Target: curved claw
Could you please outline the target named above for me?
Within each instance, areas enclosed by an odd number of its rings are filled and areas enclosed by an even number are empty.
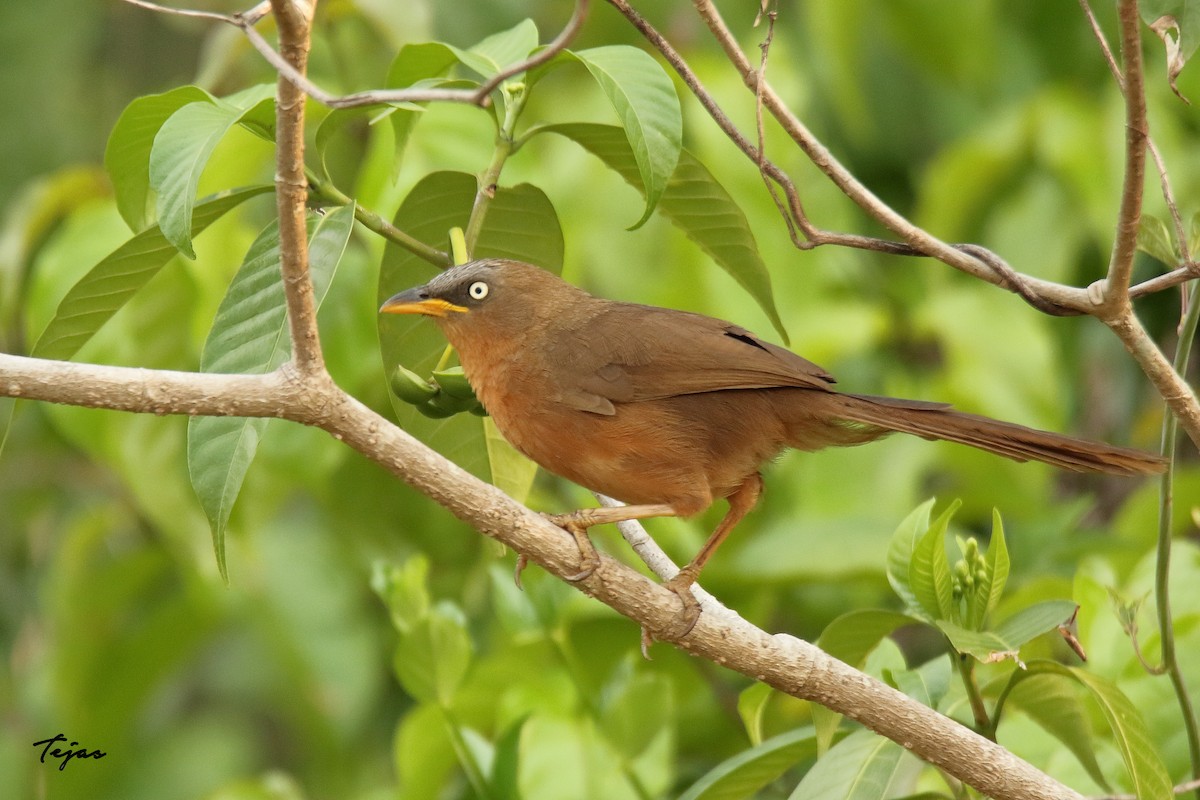
[[[592,575],[599,567],[601,562],[599,555],[587,534],[588,526],[585,521],[581,521],[578,514],[566,514],[564,515],[544,515],[547,520],[569,532],[575,540],[580,556],[580,568],[575,574],[563,576],[565,580],[572,583],[584,580]]]
[[[513,577],[515,585],[518,589],[523,591],[522,578],[522,574],[528,564],[528,558],[523,554],[518,554]]]
[[[668,633],[669,637],[675,639],[684,637],[692,631],[699,619],[702,610],[699,602],[690,589],[696,580],[685,572],[681,572],[662,585],[673,592],[680,598],[682,605],[681,613],[676,619],[676,623]]]
[[[686,636],[693,630],[699,619],[703,608],[690,590],[695,581],[691,575],[682,572],[662,585],[676,594],[681,600],[682,608],[671,626],[663,631],[663,639],[677,640]],[[646,660],[651,660],[649,650],[655,639],[654,634],[644,625],[641,629],[641,653]]]

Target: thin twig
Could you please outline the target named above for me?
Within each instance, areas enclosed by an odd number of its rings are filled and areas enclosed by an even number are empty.
[[[1146,143],[1159,175],[1161,190],[1173,223],[1177,246],[1182,262],[1186,265],[1190,265],[1190,274],[1185,280],[1197,277],[1184,224],[1173,191],[1164,159],[1152,137],[1147,134]],[[1125,82],[1120,68],[1095,15],[1087,0],[1079,0],[1082,9],[1101,50],[1107,65],[1123,94],[1125,91]],[[1181,321],[1187,314],[1187,292],[1181,291]],[[1135,292],[1137,288],[1146,286],[1149,281],[1131,289],[1130,294],[1131,299],[1137,296]]]
[[[1087,0],[1079,0],[1081,7],[1097,41],[1101,48],[1106,63],[1119,86],[1124,90],[1124,83],[1120,68],[1095,15]]]
[[[361,205],[346,195],[330,182],[324,181],[310,169],[306,173],[310,194],[315,200],[322,201],[331,205],[354,205],[354,218],[368,229],[440,269],[445,269],[453,263],[449,254],[428,245],[395,226],[375,212]]]
[[[793,215],[778,194],[778,181],[768,173],[765,152],[765,132],[762,97],[761,91],[756,91],[755,104],[755,118],[757,138],[757,154],[756,165],[769,195],[786,224],[789,236],[795,247],[804,248],[804,243],[797,231]],[[770,47],[773,41],[777,10],[771,6],[770,0],[766,0],[755,21],[755,27],[760,23],[764,13],[768,21],[767,32],[760,46],[761,55],[760,60],[758,85],[762,86],[765,81]]]
[[[812,162],[848,197],[867,213],[920,252],[977,277],[996,280],[990,268],[966,253],[938,239],[909,221],[889,206],[851,173],[799,119],[768,83],[763,82],[761,90],[765,107]],[[753,68],[711,0],[693,0],[694,7],[751,92],[759,92],[757,71]],[[1060,303],[1072,307],[1075,303]]]
[[[1101,292],[1102,300],[1096,314],[1105,320],[1123,314],[1129,303],[1129,291],[1142,209],[1145,178],[1146,142],[1148,135],[1141,39],[1141,23],[1136,0],[1119,0],[1118,11],[1123,69],[1121,82],[1126,106],[1125,131],[1125,169],[1114,243],[1106,278]]]
[[[1168,469],[1161,478],[1155,580],[1156,613],[1159,626],[1162,669],[1169,675],[1180,709],[1188,742],[1193,777],[1200,780],[1200,730],[1192,698],[1178,657],[1170,596],[1170,580],[1173,537],[1173,494],[1177,448],[1177,422],[1175,414],[1166,414],[1162,426],[1161,454],[1167,459]],[[1183,374],[1190,359],[1193,340],[1200,322],[1200,282],[1192,286],[1190,310],[1181,321],[1173,366],[1177,374]],[[1200,797],[1200,786],[1196,794]]]
[[[476,89],[444,89],[434,88],[385,90],[377,89],[338,96],[325,91],[291,66],[253,26],[262,16],[256,17],[250,13],[229,15],[211,12],[170,8],[145,0],[124,0],[134,5],[155,11],[222,22],[239,28],[254,47],[278,73],[297,86],[315,100],[331,108],[349,108],[410,102],[453,102],[485,107],[491,104],[490,93],[504,80],[546,62],[564,49],[581,28],[590,0],[577,0],[574,13],[564,29],[551,43],[532,56],[507,68]]]
[[[566,48],[579,32],[587,16],[589,0],[577,0],[573,14],[567,24],[557,37],[536,54],[502,71],[483,84],[476,92],[481,101],[487,97],[505,80],[547,62]]]
[[[624,540],[656,577],[664,582],[678,575],[679,567],[648,533],[639,520],[627,520],[616,523],[619,532]],[[705,613],[733,613],[713,595],[696,583],[690,587]],[[619,507],[625,505],[619,501],[599,493],[594,493],[598,501],[604,507]]]
[[[1135,299],[1175,287],[1196,279],[1200,277],[1200,262],[1192,261],[1170,272],[1155,277],[1131,287],[1130,292],[1131,299]]]
[[[302,375],[316,375],[324,372],[324,363],[316,317],[316,304],[309,272],[306,204],[307,200],[307,182],[305,171],[304,111],[307,96],[291,81],[280,77],[277,82],[276,123],[276,201],[279,224],[281,271],[292,346],[292,360]],[[303,75],[306,69],[309,50],[312,6],[299,6],[289,0],[271,0],[280,36],[281,55],[296,73]]]
[[[822,245],[840,246],[894,255],[921,257],[940,257],[910,243],[824,230],[815,225],[807,216],[795,185],[785,172],[764,156],[761,144],[757,147],[742,134],[678,52],[662,34],[625,0],[608,0],[669,63],[720,129],[762,172],[783,189],[790,214],[782,212],[790,232],[796,227],[803,233],[805,240],[792,239],[797,248],[807,250]],[[1041,310],[1054,309],[1050,313],[1084,313],[1091,305],[1084,290],[1040,279],[1014,271],[998,256],[977,245],[952,245],[966,257],[958,260],[970,266],[971,274],[990,283],[1013,291]],[[769,88],[767,82],[748,82],[758,98],[764,97]]]

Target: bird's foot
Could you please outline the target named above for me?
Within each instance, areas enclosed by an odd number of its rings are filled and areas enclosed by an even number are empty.
[[[692,631],[699,619],[702,609],[691,589],[695,582],[695,577],[685,572],[681,572],[661,585],[672,591],[680,598],[682,609],[672,625],[663,631],[663,638],[674,640],[681,639]],[[654,635],[644,626],[641,630],[641,651],[644,658],[650,661],[649,648],[654,640]]]
[[[555,515],[543,515],[547,520],[569,532],[575,540],[580,554],[580,568],[575,574],[563,576],[568,582],[578,582],[591,576],[600,565],[600,558],[587,533],[589,526],[579,512]]]
[[[514,582],[517,588],[523,591],[522,578],[522,574],[528,564],[528,558],[523,554],[518,554],[516,561],[514,572]]]

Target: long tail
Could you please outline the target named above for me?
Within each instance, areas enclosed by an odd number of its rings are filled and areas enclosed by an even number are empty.
[[[1161,457],[1140,451],[1034,429],[981,416],[956,411],[946,405],[872,396],[831,393],[825,396],[835,400],[837,417],[845,422],[912,434],[926,439],[952,441],[994,453],[1020,462],[1036,460],[1075,472],[1096,472],[1127,476],[1163,473],[1167,462]]]

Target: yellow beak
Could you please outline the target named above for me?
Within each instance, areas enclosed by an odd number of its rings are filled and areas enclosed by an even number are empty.
[[[446,317],[450,312],[466,313],[469,309],[439,298],[429,297],[424,287],[410,289],[395,295],[384,302],[380,309],[380,313],[399,314],[419,314],[437,317]]]

